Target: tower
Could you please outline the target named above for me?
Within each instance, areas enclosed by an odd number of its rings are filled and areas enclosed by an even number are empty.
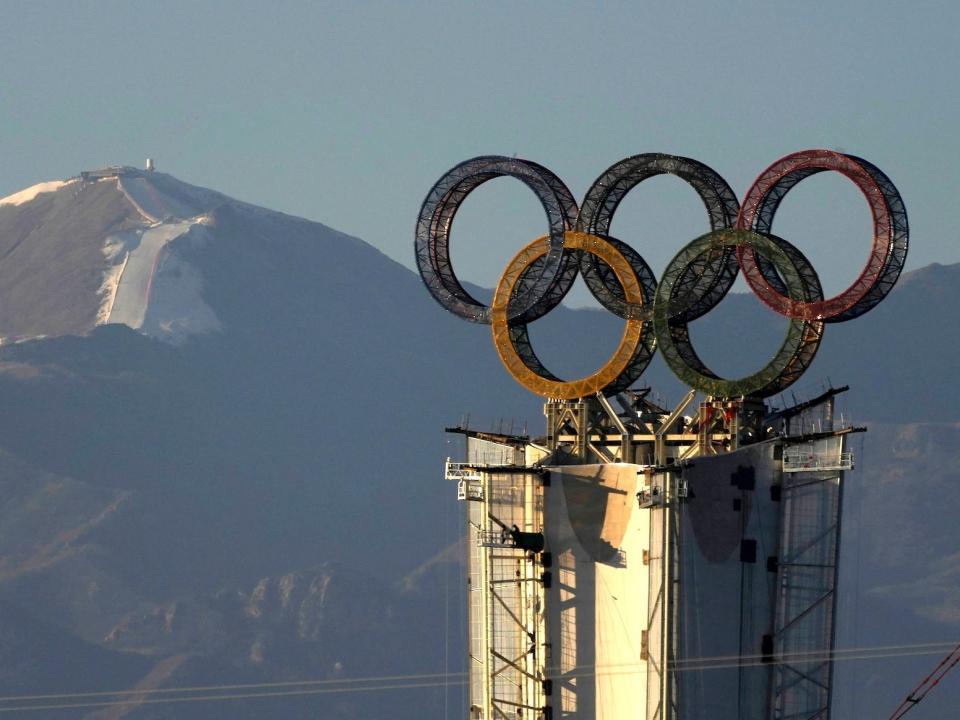
[[[609,403],[546,403],[546,414],[556,422],[554,435],[535,439],[448,428],[465,439],[464,462],[447,461],[446,478],[455,481],[467,513],[470,703],[474,717],[666,718],[815,717],[829,710],[830,660],[823,650],[832,646],[843,473],[854,465],[844,439],[861,428],[832,426],[832,403],[838,388],[810,401],[764,417],[780,426],[765,439],[728,449],[743,415],[740,411],[703,433],[703,419],[714,414],[717,405],[706,402],[691,419],[681,416],[693,393],[671,412],[639,397],[611,419]],[[571,426],[571,414],[593,404],[592,425]],[[591,445],[588,458],[556,450]],[[624,448],[634,453],[632,462],[621,461]]]
[[[465,439],[464,456],[447,460],[445,476],[455,482],[467,514],[469,646],[469,717],[600,720],[744,720],[829,719],[843,475],[854,467],[846,436],[864,430],[835,423],[834,401],[846,386],[782,408],[769,402],[810,367],[827,323],[857,318],[887,296],[904,264],[908,234],[905,210],[896,189],[880,170],[860,158],[814,149],[782,158],[761,174],[740,204],[720,176],[694,160],[656,154],[628,157],[601,174],[578,207],[561,181],[544,167],[514,158],[482,157],[458,165],[437,181],[421,208],[415,245],[419,270],[428,290],[447,310],[473,322],[491,325],[493,342],[507,371],[525,388],[545,398],[546,431],[539,437],[481,433],[467,427],[447,428]],[[851,288],[825,300],[813,267],[793,245],[769,232],[781,197],[806,176],[829,169],[849,177],[864,193],[874,217],[874,249],[862,274]],[[471,297],[451,270],[447,242],[458,204],[479,184],[500,175],[515,177],[533,190],[545,208],[551,232],[527,245],[506,267],[489,308]],[[761,299],[791,320],[784,344],[765,368],[745,378],[724,380],[707,368],[694,349],[686,326],[721,301],[740,270]],[[634,249],[607,234],[613,214],[625,194],[649,176],[671,173],[688,182],[704,201],[712,230],[681,249],[658,281]],[[603,306],[625,320],[622,341],[607,364],[586,378],[564,382],[544,367],[532,347],[526,326],[558,305],[578,273]],[[691,391],[673,408],[659,406],[635,385],[656,349]]]

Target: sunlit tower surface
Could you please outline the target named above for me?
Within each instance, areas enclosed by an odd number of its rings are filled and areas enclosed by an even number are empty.
[[[770,400],[799,378],[815,356],[826,323],[856,318],[882,301],[900,275],[907,249],[907,217],[897,190],[881,171],[862,159],[818,149],[787,156],[763,172],[740,204],[720,176],[697,161],[658,154],[634,156],[612,166],[593,184],[579,208],[557,176],[533,162],[493,156],[466,161],[443,176],[424,201],[417,227],[417,263],[427,288],[446,309],[471,321],[491,324],[494,344],[509,374],[544,400],[545,432],[538,438],[447,427],[464,439],[464,456],[446,460],[445,477],[454,482],[467,515],[469,718],[694,720],[829,719],[844,473],[854,467],[846,436],[862,430],[836,420],[835,397],[848,388],[827,388],[819,396],[778,408]],[[874,249],[861,276],[842,294],[825,300],[814,270],[798,250],[769,230],[781,197],[800,180],[824,169],[842,173],[862,189],[874,216]],[[458,205],[477,185],[504,174],[522,180],[544,204],[551,233],[527,246],[507,265],[489,308],[470,297],[449,265],[448,235]],[[739,271],[766,304],[791,318],[784,344],[766,368],[746,378],[724,381],[702,364],[685,328],[721,301]],[[657,282],[635,250],[606,233],[621,198],[644,179],[662,173],[675,174],[693,187],[705,203],[712,230],[680,251]],[[526,326],[559,303],[578,273],[604,307],[625,319],[624,337],[608,364],[587,378],[563,382],[543,366],[530,344]],[[636,383],[656,349],[690,390],[676,407],[661,407]]]

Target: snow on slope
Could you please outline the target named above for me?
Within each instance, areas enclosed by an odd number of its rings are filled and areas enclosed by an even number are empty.
[[[153,337],[178,345],[191,335],[202,334],[222,330],[222,325],[211,307],[205,302],[203,294],[204,279],[199,269],[187,261],[178,253],[161,251],[153,276],[151,298],[140,330]],[[194,245],[202,245],[210,237],[202,219],[190,227],[181,240]]]
[[[140,240],[141,230],[134,230],[107,236],[102,250],[108,265],[98,293],[102,298],[96,318],[95,326],[108,323],[114,305],[119,284],[129,258],[130,250],[138,245]]]
[[[134,329],[139,329],[143,324],[151,293],[153,277],[157,267],[161,251],[172,240],[185,233],[192,224],[189,220],[171,223],[159,224],[145,230],[138,236],[136,245],[129,248],[125,253],[116,282],[116,289],[105,322],[125,324]]]
[[[34,200],[39,194],[53,192],[67,185],[77,182],[76,178],[68,180],[57,180],[40,183],[0,199],[0,206],[7,205],[17,206]]]
[[[8,245],[21,254],[12,259],[5,256],[5,268],[12,273],[21,263],[34,289],[56,281],[58,293],[37,293],[46,305],[26,322],[14,313],[4,319],[8,340],[34,338],[45,332],[47,315],[59,323],[53,334],[82,334],[101,324],[122,324],[175,345],[192,335],[221,331],[223,324],[205,298],[206,273],[218,273],[218,268],[196,264],[207,254],[194,252],[207,244],[229,240],[215,219],[221,209],[263,219],[270,217],[278,221],[278,233],[286,234],[285,224],[307,222],[233,199],[211,189],[190,185],[170,175],[121,165],[81,172],[78,178],[37,184],[3,199],[0,204],[19,206],[4,209],[0,216],[9,232]],[[21,294],[16,296],[35,307],[32,297]],[[42,193],[53,202],[35,202]],[[75,183],[74,190],[57,191]]]
[[[117,182],[120,190],[141,214],[151,222],[162,222],[167,219],[176,218],[184,219],[198,215],[202,205],[192,203],[188,204],[163,193],[146,175],[134,175],[136,176],[118,177]]]
[[[162,191],[147,173],[117,176],[117,187],[150,225],[140,231],[111,236],[105,241],[104,254],[111,263],[106,272],[101,289],[103,296],[97,324],[119,323],[173,343],[182,342],[188,335],[219,330],[222,326],[213,311],[202,298],[203,279],[200,271],[167,249],[171,242],[186,235],[207,221],[205,196],[178,182],[178,198]],[[195,234],[194,242],[204,242],[206,233]],[[171,179],[159,175],[167,185]]]
[[[203,226],[205,217],[157,224],[142,230],[109,236],[103,252],[111,264],[106,273],[101,290],[103,297],[96,324],[119,323],[144,332],[149,335],[175,343],[181,342],[189,335],[220,330],[221,325],[213,310],[202,300],[203,279],[200,271],[168,249],[169,243]],[[194,232],[191,241],[199,244],[207,239],[205,233]]]

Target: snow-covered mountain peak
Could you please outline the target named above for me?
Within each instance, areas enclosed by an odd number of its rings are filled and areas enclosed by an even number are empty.
[[[77,177],[37,184],[0,200],[0,342],[44,336],[87,333],[97,325],[119,323],[169,342],[180,343],[188,336],[222,330],[221,318],[204,296],[208,278],[220,269],[201,259],[205,245],[224,242],[227,248],[241,237],[248,243],[269,243],[305,233],[338,235],[321,225],[237,201],[221,193],[186,183],[169,174],[123,166],[113,166],[82,172]],[[229,228],[218,227],[217,218],[230,217]]]

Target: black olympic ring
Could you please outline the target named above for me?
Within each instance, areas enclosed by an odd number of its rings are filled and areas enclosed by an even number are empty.
[[[909,231],[905,206],[895,186],[882,171],[861,158],[826,150],[808,150],[781,158],[762,173],[747,192],[742,208],[729,186],[714,170],[692,159],[661,154],[638,154],[614,164],[593,183],[579,208],[563,182],[543,166],[525,160],[495,156],[478,157],[455,166],[435,184],[422,205],[416,226],[415,251],[419,273],[432,296],[447,310],[469,321],[492,325],[495,346],[509,372],[525,387],[545,397],[571,399],[599,392],[611,396],[638,380],[659,345],[670,368],[688,385],[713,396],[770,396],[794,383],[811,363],[822,338],[824,323],[846,321],[868,312],[887,296],[901,273],[907,252]],[[836,171],[851,179],[864,194],[873,216],[874,240],[865,268],[851,286],[834,298],[825,299],[816,272],[797,248],[770,233],[774,216],[786,192],[803,179],[821,171]],[[463,288],[449,261],[449,236],[454,217],[466,196],[484,182],[503,175],[519,179],[532,189],[546,212],[549,233],[525,247],[509,265],[500,279],[491,308],[476,300]],[[731,288],[740,269],[762,302],[791,319],[783,345],[766,368],[736,381],[719,378],[703,364],[691,345],[687,325],[716,306]],[[710,232],[686,245],[669,264],[659,284],[641,256],[627,244],[608,234],[614,213],[626,194],[643,180],[667,173],[684,180],[698,193],[707,211]],[[605,366],[587,378],[566,382],[553,375],[537,357],[528,338],[527,325],[559,305],[579,273],[599,303],[627,322],[620,346]]]

